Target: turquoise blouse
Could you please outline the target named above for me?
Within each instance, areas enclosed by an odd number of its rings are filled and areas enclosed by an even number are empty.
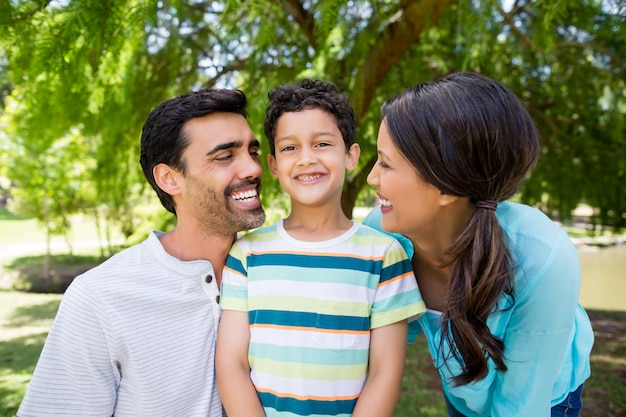
[[[452,358],[444,363],[443,359],[450,356],[449,345],[440,346],[441,334],[441,312],[429,311],[410,324],[409,340],[413,341],[421,331],[425,334],[433,362],[440,375],[444,393],[457,410],[469,417],[490,416],[550,416],[550,407],[563,401],[567,394],[580,386],[590,375],[589,359],[594,337],[589,318],[578,301],[581,279],[581,272],[577,251],[566,233],[540,211],[525,205],[506,202],[498,204],[496,215],[507,236],[510,250],[515,263],[514,303],[509,296],[503,294],[487,321],[490,331],[504,341],[507,372],[498,372],[490,359],[488,375],[484,379],[462,386],[454,386],[451,377],[460,373],[459,363]],[[377,206],[367,216],[363,223],[380,230],[381,211]],[[401,242],[409,256],[413,256],[414,250],[411,241],[403,236],[392,234]]]

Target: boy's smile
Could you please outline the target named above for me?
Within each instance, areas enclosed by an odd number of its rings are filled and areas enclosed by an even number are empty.
[[[278,178],[284,191],[290,195],[293,205],[317,206],[329,204],[333,207],[339,203],[343,187],[346,169],[353,169],[359,156],[359,147],[355,145],[347,152],[342,135],[338,127],[335,117],[322,109],[314,108],[300,111],[284,113],[278,120],[275,141],[275,156],[268,155],[268,165],[273,176]]]

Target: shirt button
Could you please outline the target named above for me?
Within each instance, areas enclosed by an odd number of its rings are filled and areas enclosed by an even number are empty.
[[[211,283],[213,279],[213,277],[210,273],[209,275],[207,275],[205,279],[206,283]]]
[[[217,295],[216,298],[216,303],[219,304],[220,302],[220,295]]]

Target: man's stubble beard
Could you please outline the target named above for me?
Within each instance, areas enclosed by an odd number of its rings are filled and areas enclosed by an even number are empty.
[[[229,196],[234,187],[229,187],[221,194],[212,189],[205,186],[202,194],[196,193],[192,198],[197,201],[196,208],[197,215],[202,229],[204,233],[210,236],[215,234],[230,237],[238,232],[255,228],[260,226],[264,223],[266,216],[262,206],[249,210],[242,210],[238,208]],[[199,183],[194,181],[195,190],[199,190],[203,188]],[[257,192],[260,192],[260,186],[257,186]]]

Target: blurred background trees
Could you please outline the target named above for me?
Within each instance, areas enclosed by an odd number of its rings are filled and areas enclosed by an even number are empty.
[[[119,225],[130,236],[146,218],[134,215],[134,209],[147,201],[156,201],[143,178],[138,162],[140,128],[151,109],[161,101],[190,90],[211,87],[241,88],[250,99],[249,120],[265,151],[269,151],[262,128],[267,92],[275,86],[307,76],[332,81],[348,93],[356,111],[362,154],[358,168],[349,174],[342,204],[347,214],[357,205],[373,205],[375,199],[365,180],[375,158],[380,105],[387,98],[405,88],[457,70],[471,70],[493,77],[511,88],[525,103],[541,131],[543,156],[518,198],[539,207],[551,216],[567,220],[581,202],[595,208],[593,222],[616,229],[626,227],[626,0],[276,0],[242,1],[162,0],[0,0],[0,175],[10,182],[13,204],[40,218],[56,233],[63,233],[64,216],[84,212]],[[263,201],[267,207],[281,207],[287,203],[268,172],[264,178]]]

